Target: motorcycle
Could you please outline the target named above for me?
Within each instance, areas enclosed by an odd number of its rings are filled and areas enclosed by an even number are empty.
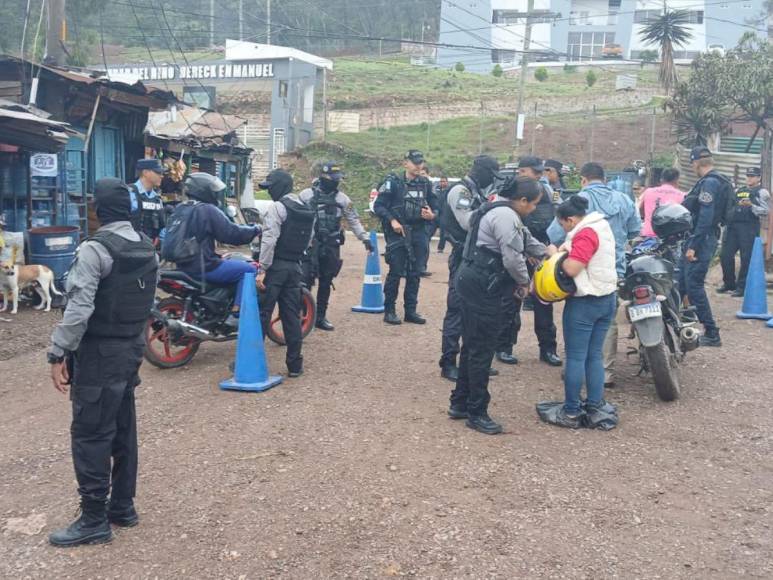
[[[203,342],[224,342],[236,340],[239,331],[224,324],[232,309],[236,293],[236,285],[220,285],[202,282],[178,270],[161,270],[158,287],[169,295],[157,301],[146,324],[144,357],[154,366],[164,369],[182,367],[192,360]],[[304,285],[301,289],[301,326],[304,339],[313,330],[316,318],[316,303],[312,294]],[[268,338],[277,344],[284,345],[285,341],[279,316],[273,312],[267,331]],[[252,261],[258,262],[259,244],[251,246]],[[249,260],[246,256],[239,254],[230,254],[229,259]]]
[[[677,280],[684,236],[674,236],[666,240],[651,238],[636,246],[629,255],[627,273],[618,291],[633,331],[633,337],[638,338],[639,345],[632,353],[638,354],[641,367],[640,373],[647,372],[652,373],[658,397],[664,401],[673,401],[679,398],[681,389],[679,371],[679,364],[683,362],[687,352],[691,351],[698,347],[699,334],[693,308],[684,308]]]

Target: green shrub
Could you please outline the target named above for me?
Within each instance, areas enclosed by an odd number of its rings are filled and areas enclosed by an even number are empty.
[[[503,76],[504,72],[500,64],[496,63],[492,70],[492,75],[497,78],[499,78]]]
[[[537,81],[542,82],[546,81],[548,78],[548,72],[546,68],[544,67],[539,67],[534,71],[534,76]]]
[[[585,77],[586,83],[588,87],[591,87],[597,82],[598,78],[596,73],[595,73],[592,69],[587,72]]]
[[[465,65],[461,62],[457,62],[454,68],[455,71],[460,73],[465,71]]]
[[[563,69],[564,73],[568,74],[572,74],[576,72],[577,72],[577,66],[575,65],[571,65],[567,63],[565,63],[563,67]]]

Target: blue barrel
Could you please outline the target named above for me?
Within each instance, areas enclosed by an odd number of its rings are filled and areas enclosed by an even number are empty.
[[[63,279],[73,262],[80,238],[80,231],[78,227],[64,226],[55,226],[29,229],[29,255],[31,264],[47,266],[52,270],[57,281]]]

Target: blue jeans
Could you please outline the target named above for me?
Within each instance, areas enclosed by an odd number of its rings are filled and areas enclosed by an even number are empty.
[[[571,297],[567,299],[563,314],[563,332],[566,352],[565,387],[565,411],[572,416],[578,414],[581,409],[581,390],[584,382],[587,388],[587,402],[592,405],[600,405],[604,394],[604,377],[603,346],[606,334],[616,310],[616,293],[599,297],[595,296]]]
[[[236,284],[236,295],[234,305],[239,306],[241,302],[241,281],[245,273],[253,273],[257,271],[255,263],[238,260],[223,260],[216,268],[211,271],[205,273],[205,280],[212,283],[222,285]]]

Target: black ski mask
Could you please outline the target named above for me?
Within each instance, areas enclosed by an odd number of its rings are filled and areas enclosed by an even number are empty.
[[[288,173],[280,169],[276,169],[269,173],[265,181],[261,182],[258,186],[262,189],[266,189],[273,201],[278,201],[286,195],[292,192],[294,184],[292,176]]]
[[[116,178],[102,178],[96,182],[95,186],[94,201],[96,214],[101,224],[104,225],[120,221],[129,221],[131,212],[131,201],[128,186],[120,180]]]
[[[328,194],[333,193],[337,191],[340,184],[340,180],[336,180],[323,176],[319,180],[319,186],[323,193]]]
[[[481,190],[484,190],[493,184],[496,179],[503,179],[499,172],[499,163],[493,157],[486,155],[482,155],[475,158],[469,176]]]

